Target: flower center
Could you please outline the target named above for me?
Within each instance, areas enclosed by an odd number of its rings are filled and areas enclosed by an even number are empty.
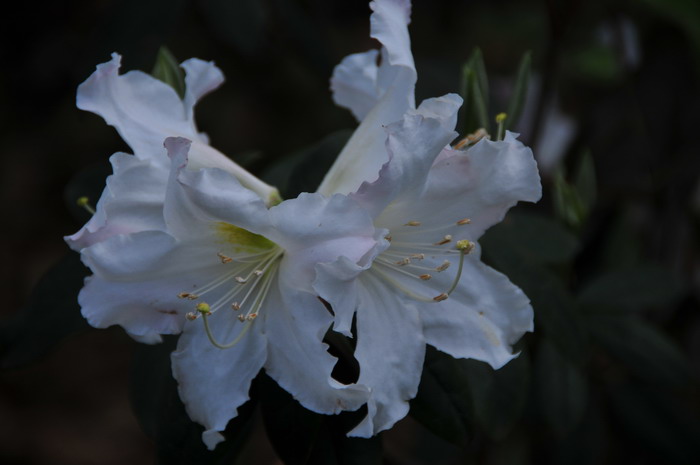
[[[194,312],[187,313],[186,318],[191,321],[202,317],[206,334],[213,345],[221,349],[231,348],[243,338],[258,315],[276,275],[284,250],[268,239],[244,229],[227,223],[220,222],[214,224],[217,240],[222,249],[212,259],[220,262],[221,272],[214,280],[198,288],[196,292],[183,292],[177,295],[180,299],[198,300]],[[214,313],[223,309],[237,313],[237,317],[245,326],[234,340],[228,343],[222,343],[216,340],[211,330],[208,318]],[[209,295],[211,299],[205,300]]]
[[[447,228],[443,227],[425,229],[420,221],[411,220],[407,222],[400,228],[394,228],[396,238],[390,235],[385,238],[391,242],[390,247],[379,255],[375,260],[372,270],[408,296],[417,300],[425,302],[439,302],[447,299],[456,288],[461,277],[465,255],[469,254],[475,247],[474,243],[466,239],[456,240],[449,234],[439,234]],[[441,273],[451,266],[454,259],[458,259],[458,269],[450,286],[443,292],[433,297],[427,297],[415,291],[391,276],[398,274],[422,281],[430,281],[435,273]],[[416,232],[420,233],[421,237],[425,237],[425,233],[435,233],[436,241],[430,243],[411,240],[412,233],[407,233],[404,228],[416,228]],[[458,227],[471,223],[467,217],[454,222]],[[434,261],[439,257],[444,259],[439,265]]]

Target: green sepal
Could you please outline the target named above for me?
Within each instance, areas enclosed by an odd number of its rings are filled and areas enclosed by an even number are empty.
[[[184,73],[177,60],[167,47],[163,46],[159,49],[152,72],[152,76],[171,86],[177,93],[180,98],[184,98],[186,86]]]

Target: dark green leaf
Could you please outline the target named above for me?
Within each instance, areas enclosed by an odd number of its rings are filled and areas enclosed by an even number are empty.
[[[539,345],[536,359],[537,395],[540,406],[539,410],[543,415],[546,422],[556,434],[563,437],[577,427],[583,416],[586,408],[588,391],[586,380],[580,370],[566,358],[562,356],[554,345],[545,339]]]
[[[532,52],[528,51],[523,56],[520,62],[513,92],[508,106],[507,117],[505,124],[506,129],[511,129],[515,127],[521,115],[525,103],[531,70]]]
[[[671,272],[655,266],[647,266],[621,270],[610,271],[597,276],[582,289],[578,298],[580,304],[586,309],[592,311],[599,310],[637,311],[670,305],[680,297],[683,287],[679,280]]]
[[[494,440],[499,440],[506,437],[521,417],[529,394],[530,384],[530,362],[529,355],[525,352],[521,352],[518,358],[511,361],[502,368],[495,370],[485,363],[472,360],[460,360],[460,365],[468,381],[473,404],[473,409],[476,421],[483,431]]]
[[[208,451],[201,438],[204,428],[190,419],[178,395],[177,384],[171,374],[170,355],[176,345],[178,339],[174,336],[166,336],[163,344],[153,345],[137,344],[132,365],[130,384],[130,397],[135,414],[146,433],[153,438],[156,443],[157,463],[165,465],[191,464],[220,465],[232,463],[240,452],[250,431],[255,402],[250,401],[238,408],[238,415],[229,422],[223,434],[226,440],[218,445],[214,451]]]
[[[470,394],[466,375],[460,366],[460,362],[428,345],[420,384],[417,395],[411,402],[410,415],[429,430],[438,436],[456,445],[465,446],[467,442],[472,422],[472,399]]]
[[[489,103],[489,84],[482,52],[477,46],[473,51],[468,62],[471,69],[474,71],[476,79],[485,111],[488,113]]]
[[[474,65],[470,61],[463,65],[460,86],[460,93],[464,101],[461,110],[461,121],[460,126],[465,134],[470,134],[479,129],[483,128],[490,133],[490,127],[488,115],[488,109],[484,94],[479,83],[478,71],[474,69]]]
[[[689,364],[675,343],[655,327],[634,315],[626,315],[588,315],[585,320],[593,338],[605,348],[611,356],[623,363],[631,373],[640,378],[656,384],[672,386],[682,386],[690,380]]]
[[[700,432],[697,406],[690,408],[671,395],[634,384],[628,384],[615,387],[611,391],[611,408],[620,425],[618,428],[633,439],[635,446],[656,453],[657,457],[646,463],[683,464],[696,464],[699,456],[697,442]]]
[[[574,187],[580,202],[587,214],[589,214],[595,203],[597,194],[597,183],[593,158],[590,151],[585,151],[579,163],[574,181]]]
[[[78,253],[71,252],[54,265],[41,279],[33,291],[26,306],[15,315],[0,328],[0,365],[3,369],[16,367],[29,363],[44,355],[56,344],[66,337],[89,327],[81,313],[77,297],[88,271],[81,262]]]
[[[585,220],[587,213],[574,187],[566,180],[563,172],[560,170],[554,174],[553,193],[553,197],[555,209],[557,215],[561,221],[575,228],[579,228]]]
[[[184,73],[176,59],[170,51],[163,45],[158,52],[152,73],[153,77],[158,79],[171,86],[176,91],[180,98],[184,98],[185,92],[185,84]]]
[[[380,465],[382,461],[381,439],[378,435],[370,439],[350,438],[346,436],[347,432],[365,416],[367,412],[365,407],[356,412],[345,412],[339,415],[328,416],[315,413],[304,408],[274,381],[266,375],[260,378],[260,390],[263,419],[268,436],[277,454],[286,465]]]

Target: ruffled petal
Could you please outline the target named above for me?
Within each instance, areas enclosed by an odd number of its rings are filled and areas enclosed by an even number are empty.
[[[169,231],[178,238],[199,237],[202,233],[199,227],[202,223],[225,222],[258,234],[264,234],[270,231],[269,213],[262,199],[255,193],[241,185],[236,178],[227,172],[215,168],[195,170],[184,169],[188,166],[188,154],[191,142],[183,138],[170,138],[165,141],[172,162],[164,214]]]
[[[224,76],[220,69],[213,63],[194,58],[182,62],[181,66],[185,71],[185,82],[186,86],[184,100],[184,104],[187,116],[190,121],[194,121],[193,109],[198,100],[207,94],[216,89],[224,82]]]
[[[326,332],[332,324],[332,317],[315,295],[297,291],[284,282],[290,275],[281,268],[279,288],[271,290],[261,314],[265,316],[265,330],[268,341],[268,358],[265,368],[268,374],[305,407],[316,412],[329,414],[347,410],[355,410],[367,401],[368,393],[365,387],[354,385],[345,385],[332,378],[331,373],[337,360],[327,352],[328,346],[322,341]]]
[[[423,192],[431,165],[441,151],[456,135],[454,128],[457,113],[463,99],[453,93],[442,97],[424,101],[417,110],[407,112],[401,122],[391,124],[387,129],[388,134],[386,148],[390,158],[382,167],[377,180],[371,183],[367,182],[363,183],[352,197],[368,210],[373,217],[378,216],[393,200],[415,199]]]
[[[164,165],[147,160],[142,160],[132,155],[117,153],[110,158],[114,173],[107,178],[106,187],[96,206],[96,213],[80,231],[73,235],[65,238],[71,248],[77,251],[117,234],[127,234],[140,231],[153,230],[164,230],[163,207],[168,172]]]
[[[335,193],[347,194],[356,190],[362,182],[375,180],[381,167],[389,159],[384,146],[385,139],[384,126],[401,119],[406,110],[415,108],[414,90],[417,76],[410,48],[410,40],[407,27],[410,20],[410,2],[406,0],[376,0],[369,5],[374,12],[371,17],[371,37],[378,39],[382,44],[382,62],[377,71],[376,94],[378,98],[375,105],[366,114],[360,125],[339,155],[336,161],[324,178],[318,190],[321,194],[328,195]],[[351,70],[345,65],[344,71]],[[360,80],[366,82],[366,77]]]
[[[115,53],[111,61],[97,66],[97,70],[78,88],[77,101],[78,108],[95,113],[103,117],[108,124],[114,127],[138,157],[145,158],[162,156],[166,153],[162,145],[164,138],[171,136],[183,136],[197,141],[199,137],[190,115],[172,87],[145,73],[138,71],[131,71],[123,75],[118,75],[122,57]],[[168,159],[161,158],[164,163]]]
[[[418,311],[412,302],[402,298],[396,290],[386,286],[370,272],[362,275],[359,280],[359,305],[357,309],[357,342],[355,357],[360,365],[360,376],[357,383],[368,387],[372,394],[367,404],[368,414],[349,434],[349,436],[370,437],[391,427],[409,412],[409,400],[416,396],[421,375],[425,351],[425,345]],[[333,305],[332,297],[327,295],[327,299]]]
[[[391,229],[395,238],[398,232],[403,242],[434,243],[449,233],[456,240],[462,239],[477,240],[487,228],[501,221],[508,210],[519,201],[536,202],[541,196],[541,185],[536,163],[531,150],[515,139],[514,134],[508,133],[504,141],[483,140],[465,152],[446,149],[438,162],[430,170],[424,191],[394,199],[390,209],[386,209],[374,222],[379,226]],[[413,228],[401,228],[400,226],[411,220],[420,222],[422,226]]]
[[[288,200],[270,209],[270,216],[273,227],[267,237],[285,249],[285,266],[286,284],[296,289],[312,293],[311,284],[315,277],[316,264],[332,262],[343,256],[354,262],[358,262],[378,245],[375,229],[371,218],[356,202],[344,196],[338,195],[328,198],[316,193],[312,194],[305,193],[294,199]]]
[[[225,343],[232,341],[249,325],[247,331],[236,345],[228,349],[217,348],[208,339],[201,320],[188,321],[184,331],[178,342],[177,350],[172,354],[172,364],[173,374],[178,383],[180,396],[191,419],[203,425],[206,429],[202,436],[204,442],[210,450],[225,438],[219,433],[224,430],[228,421],[236,416],[238,407],[249,400],[250,383],[266,361],[266,339],[262,332],[262,322],[256,321],[241,324],[230,310],[213,313],[209,318],[210,329],[218,342]]]
[[[378,50],[371,50],[367,52],[348,55],[335,67],[331,80],[331,87],[334,102],[339,106],[349,109],[358,121],[362,121],[369,111],[373,108],[380,96],[380,90],[377,86],[377,79],[378,67],[377,62]]]
[[[458,287],[447,300],[434,304],[428,304],[420,307],[425,339],[427,343],[457,358],[471,358],[489,363],[493,368],[498,369],[517,355],[512,355],[512,345],[520,339],[524,333],[533,330],[533,311],[529,300],[521,290],[510,282],[506,276],[487,266],[474,257],[467,257],[464,264],[464,270]],[[446,274],[434,278],[434,285],[448,286],[453,276]]]

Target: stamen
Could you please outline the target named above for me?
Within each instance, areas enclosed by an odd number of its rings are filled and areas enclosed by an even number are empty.
[[[413,253],[415,254],[411,254],[410,257],[411,259],[422,260],[426,257],[425,256],[423,253]]]
[[[246,320],[246,316],[242,314],[241,314],[236,317],[240,320],[238,321],[244,322]]]
[[[220,252],[216,254],[220,259],[223,264],[226,264],[232,262],[233,260],[232,258],[227,256]]]
[[[438,302],[446,300],[448,298],[448,294],[446,293],[442,293],[432,299],[437,302]]]
[[[406,257],[401,260],[394,263],[397,265],[402,266],[408,265],[411,263],[411,259],[408,257]]]
[[[484,128],[480,128],[475,132],[466,136],[456,144],[452,148],[457,150],[470,146],[474,144],[483,138],[488,138],[489,135]]]
[[[387,235],[386,237],[385,235],[385,239],[389,242],[393,241],[392,240],[392,236],[391,235]]]
[[[254,271],[253,274],[258,277],[262,275],[263,273],[263,271],[259,269],[258,269]]]
[[[472,221],[468,218],[464,218],[456,222],[457,225],[464,225],[472,223],[470,222]]]
[[[442,264],[435,268],[436,271],[440,272],[444,271],[449,268],[449,266],[452,264],[447,260],[445,260]]]
[[[239,302],[233,302],[231,305],[232,310],[236,311],[240,310],[241,306]]]
[[[502,112],[497,115],[496,114],[495,120],[498,125],[496,139],[496,141],[504,140],[503,139],[505,132],[505,127],[504,123],[507,118],[507,114]]]
[[[237,282],[241,284],[243,284],[247,283],[248,279],[240,276],[237,276],[233,279]]]
[[[418,277],[422,280],[429,280],[433,277],[429,274],[423,274]]]
[[[81,207],[85,209],[90,214],[94,215],[96,212],[92,205],[90,205],[88,196],[82,196],[76,200],[76,204]]]
[[[195,319],[199,318],[199,313],[192,312],[188,312],[185,316],[187,320],[192,321],[197,320]]]
[[[256,313],[251,313],[251,314],[246,317],[246,318],[248,321],[252,321],[256,318],[258,314]]]
[[[405,222],[404,226],[411,226],[416,227],[421,225],[421,222],[417,221],[410,221],[406,223]]]
[[[445,235],[444,238],[440,241],[433,244],[435,245],[443,245],[448,243],[452,241],[452,236],[448,234],[449,235]]]

